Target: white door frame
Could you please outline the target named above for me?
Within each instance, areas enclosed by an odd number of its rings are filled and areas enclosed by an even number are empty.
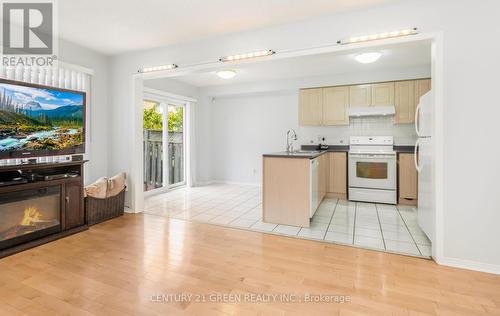
[[[444,193],[443,187],[444,183],[444,159],[443,140],[444,136],[443,71],[443,32],[438,32],[418,34],[404,37],[386,39],[346,45],[332,44],[317,47],[279,51],[275,55],[269,56],[265,60],[278,59],[343,51],[355,50],[379,46],[428,40],[432,42],[431,66],[432,70],[432,84],[434,92],[435,116],[435,142],[436,146],[435,153],[435,203],[436,207],[435,228],[435,239],[432,249],[433,257],[438,264],[445,260],[443,249],[444,228],[443,217],[444,209],[443,205]],[[143,85],[143,80],[182,76],[198,70],[211,69],[221,65],[218,61],[187,65],[181,65],[177,69],[147,73],[138,73],[133,75],[135,118],[133,128],[135,147],[134,145],[132,173],[131,181],[142,179],[142,150],[136,150],[142,148],[142,113],[138,109],[142,109]],[[136,212],[143,211],[143,198],[142,187],[142,181],[139,181],[139,185],[133,185],[132,199],[131,204]],[[247,60],[239,63],[250,63],[259,62],[258,60]]]

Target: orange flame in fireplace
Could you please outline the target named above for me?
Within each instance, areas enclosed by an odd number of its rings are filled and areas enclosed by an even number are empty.
[[[29,226],[33,225],[33,222],[37,222],[36,221],[41,219],[42,215],[38,210],[36,207],[29,207],[24,210],[24,215],[22,220],[20,224],[21,225],[25,226]]]

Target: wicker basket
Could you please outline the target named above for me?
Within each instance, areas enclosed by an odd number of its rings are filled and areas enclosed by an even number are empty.
[[[89,226],[111,219],[117,217],[122,216],[124,212],[125,188],[120,193],[114,196],[102,199],[88,196],[85,199],[85,210]]]

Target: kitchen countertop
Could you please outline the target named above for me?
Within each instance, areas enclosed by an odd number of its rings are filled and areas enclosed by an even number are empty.
[[[328,146],[328,149],[323,150],[319,150],[317,145],[301,145],[301,152],[285,152],[287,151],[264,154],[263,153],[263,157],[271,157],[292,158],[313,159],[318,157],[325,153],[330,152],[349,152],[349,145],[332,145]],[[408,145],[394,145],[393,147],[395,152],[400,153],[414,153],[414,146]]]
[[[411,145],[394,145],[393,147],[395,152],[400,153],[414,153],[414,150],[415,146]]]
[[[271,157],[290,158],[312,159],[313,159],[327,152],[328,151],[320,151],[300,152],[290,152],[282,151],[284,152],[280,152],[265,154],[263,154],[263,157]]]

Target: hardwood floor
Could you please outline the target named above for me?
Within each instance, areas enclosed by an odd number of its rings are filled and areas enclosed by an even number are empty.
[[[0,260],[0,315],[275,315],[500,315],[500,276],[439,266],[432,261],[324,243],[165,218],[158,215],[129,215],[94,226],[89,230]],[[267,294],[291,293],[302,299],[305,293],[350,296],[350,303],[285,303],[182,302],[168,303],[166,295],[180,293],[205,294],[208,300],[215,298],[211,293],[233,293],[233,300],[246,293]]]

